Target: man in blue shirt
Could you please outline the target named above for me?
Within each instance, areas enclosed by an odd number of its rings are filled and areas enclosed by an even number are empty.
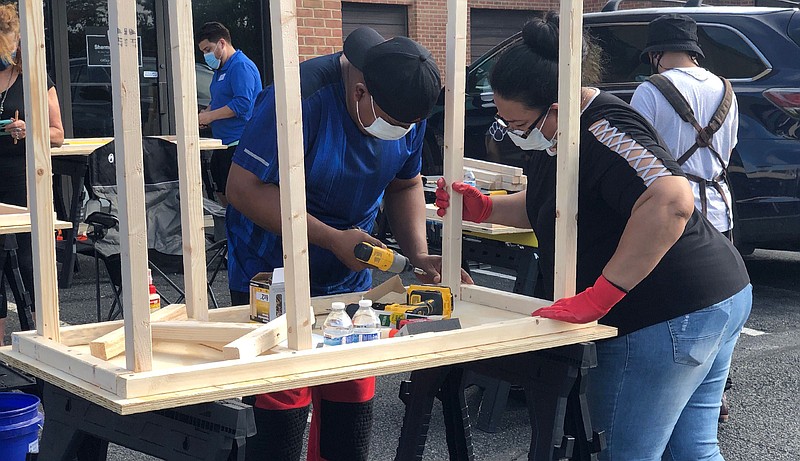
[[[438,283],[441,258],[427,254],[424,198],[420,173],[425,121],[440,94],[440,73],[429,51],[405,36],[386,40],[371,28],[360,28],[348,35],[343,52],[316,58],[300,64],[307,201],[311,296],[359,291],[371,288],[371,271],[353,255],[353,249],[361,241],[382,245],[370,233],[382,200],[393,234],[408,258],[429,275],[422,281]],[[229,281],[233,305],[249,303],[248,284],[254,274],[284,266],[281,239],[278,164],[274,88],[270,86],[259,95],[255,110],[233,158],[227,191],[230,202],[226,217],[229,247]],[[364,379],[256,396],[254,403],[258,433],[246,446],[253,459],[299,459],[309,402],[315,402],[309,439],[308,460],[367,460],[375,378]]]
[[[195,40],[204,56],[205,63],[214,70],[210,90],[211,100],[209,106],[198,114],[200,128],[210,126],[214,137],[222,140],[225,147],[212,152],[210,168],[216,194],[221,204],[228,205],[224,194],[234,146],[238,143],[246,123],[252,115],[254,102],[261,89],[261,77],[254,63],[242,51],[234,49],[229,30],[219,22],[206,22],[195,35]]]

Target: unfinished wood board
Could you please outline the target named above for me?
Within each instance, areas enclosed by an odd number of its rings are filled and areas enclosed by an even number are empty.
[[[615,336],[616,332],[614,328],[596,325],[552,332],[539,336],[527,336],[523,338],[507,337],[497,332],[503,338],[498,341],[488,341],[480,345],[455,349],[429,344],[426,352],[405,354],[406,347],[420,341],[429,343],[433,334],[383,340],[376,342],[387,344],[382,352],[374,357],[370,354],[355,363],[329,359],[323,355],[319,357],[326,363],[318,369],[297,372],[295,367],[287,368],[283,374],[273,372],[262,377],[260,371],[269,364],[270,357],[260,357],[255,360],[256,368],[242,381],[240,372],[246,361],[229,361],[220,363],[236,364],[236,374],[223,384],[210,383],[202,388],[167,392],[132,398],[124,398],[82,381],[54,367],[39,363],[32,363],[31,358],[7,347],[0,349],[0,356],[11,365],[34,375],[120,414],[130,414],[265,392],[269,392],[310,385],[316,385],[370,376],[396,373],[453,364],[554,347]],[[326,348],[325,352],[348,355],[368,353],[372,345],[341,346],[352,350],[348,353],[338,348]],[[289,355],[299,355],[304,359],[323,350],[288,352]],[[172,387],[171,373],[165,373],[160,381],[166,386]],[[527,317],[522,322],[532,325],[545,320]],[[505,324],[516,325],[520,320],[508,320]],[[279,358],[275,365],[286,361],[282,356],[272,356]],[[224,367],[216,370],[216,374],[227,372]],[[562,323],[551,321],[555,325]],[[360,347],[364,351],[356,351]]]
[[[441,278],[442,284],[451,288],[457,300],[460,295],[461,269],[462,208],[463,199],[461,194],[452,192],[451,186],[454,182],[463,180],[464,132],[465,111],[467,35],[467,2],[460,0],[447,0],[447,7],[445,89],[444,175],[450,195],[450,208],[444,219],[442,234],[442,261]]]
[[[103,360],[108,360],[121,354],[125,351],[125,334],[124,325],[120,325],[123,327],[118,328],[92,340],[89,344],[92,356],[99,358]],[[159,321],[180,320],[188,318],[185,304],[173,304],[160,309],[150,314],[150,323]]]
[[[194,38],[192,32],[192,0],[171,0],[168,2],[170,23],[170,42],[178,46],[172,46],[172,68],[176,125],[181,218],[182,246],[185,302],[188,317],[197,320],[208,320],[208,313],[206,255],[203,214],[203,187],[201,179],[197,105],[197,88],[195,78],[195,65]]]
[[[496,224],[486,223],[475,223],[467,221],[462,221],[462,230],[467,231],[491,235],[526,233],[534,232],[530,229],[523,229]],[[426,204],[426,219],[437,222],[441,222],[444,220],[437,215],[437,208],[432,204]]]
[[[556,299],[575,295],[577,254],[578,171],[579,165],[581,70],[583,24],[582,20],[583,0],[571,0],[560,3],[559,54],[558,107],[558,131],[556,187],[556,198],[554,295]]]
[[[286,316],[281,316],[263,325],[256,325],[256,328],[244,335],[224,345],[222,351],[225,359],[243,359],[256,357],[277,345],[287,338],[287,325]]]
[[[296,350],[311,349],[310,285],[309,272],[305,179],[304,152],[297,30],[296,0],[272,0],[270,4],[270,10],[273,51],[279,162],[282,246],[284,254],[285,298],[289,347]]]
[[[23,72],[25,119],[28,134],[24,139],[27,162],[28,203],[30,210],[33,265],[39,269],[34,271],[34,286],[28,288],[39,306],[35,313],[37,332],[47,338],[59,341],[59,323],[55,244],[53,236],[54,225],[52,175],[52,165],[48,154],[50,146],[49,113],[45,47],[43,0],[27,0],[19,2],[21,50]]]
[[[146,219],[144,195],[144,175],[140,103],[136,4],[123,0],[108,0],[108,10],[112,81],[120,84],[112,86],[114,133],[117,163],[116,178],[118,189],[119,226],[123,305],[127,369],[137,371],[144,371],[152,369],[152,343],[149,314],[149,305]]]
[[[469,158],[464,158],[464,168],[478,169],[486,171],[493,172],[512,177],[520,177],[524,176],[522,168],[475,159]]]
[[[60,147],[54,147],[50,149],[51,156],[89,155],[97,149],[114,140],[114,137],[104,137],[100,138],[77,138],[65,139],[64,144]],[[224,147],[220,139],[208,138],[199,138],[198,144],[199,150],[216,150]],[[165,135],[163,136],[152,136],[172,142],[177,142],[177,137],[173,135]]]
[[[27,208],[8,204],[0,203],[0,235],[6,234],[23,233],[31,232],[32,228],[31,223],[31,216]],[[53,225],[54,229],[65,229],[72,228],[72,223],[55,219],[55,212],[53,212]],[[52,238],[52,234],[49,236]]]

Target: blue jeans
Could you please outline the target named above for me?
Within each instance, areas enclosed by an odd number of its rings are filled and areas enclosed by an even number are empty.
[[[749,284],[745,289],[728,299],[698,311],[615,338],[597,342],[598,366],[589,372],[588,399],[594,429],[606,431],[607,448],[598,457],[603,461],[633,461],[724,460],[718,448],[717,427],[721,400],[735,344],[752,307],[752,288]]]

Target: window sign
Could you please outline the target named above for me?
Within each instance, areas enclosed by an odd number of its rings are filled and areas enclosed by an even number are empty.
[[[87,67],[111,67],[111,58],[109,41],[107,35],[86,35]],[[138,62],[139,67],[142,67],[142,57],[141,36],[137,36]]]

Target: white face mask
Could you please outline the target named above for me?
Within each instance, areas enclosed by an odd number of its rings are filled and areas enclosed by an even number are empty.
[[[549,140],[544,136],[540,129],[533,127],[530,132],[529,135],[525,138],[514,132],[520,130],[508,130],[507,133],[514,144],[518,147],[524,150],[531,150],[548,151],[548,155],[555,155],[555,153],[550,153],[550,149],[555,145],[554,138]],[[543,126],[549,114],[550,109],[549,106],[540,126]]]
[[[356,103],[357,118],[362,127],[369,134],[374,137],[384,140],[396,140],[400,139],[410,132],[414,125],[413,123],[407,128],[393,125],[376,115],[374,105],[374,99],[370,95],[373,114],[375,117],[375,121],[369,126],[364,126],[360,118],[358,103]]]

